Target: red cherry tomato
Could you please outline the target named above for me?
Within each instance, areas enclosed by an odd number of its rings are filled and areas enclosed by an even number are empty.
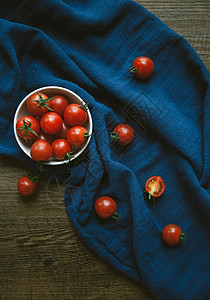
[[[43,115],[48,112],[49,112],[50,108],[50,100],[53,98],[48,98],[48,96],[47,95],[40,92],[37,92],[33,94],[27,99],[27,107],[28,109],[31,114],[38,117]]]
[[[129,144],[134,138],[135,134],[133,128],[130,126],[126,124],[118,124],[114,129],[111,134],[111,138],[115,141],[120,144],[125,145]]]
[[[48,142],[49,144],[53,144],[52,143],[54,140],[54,136],[49,134],[47,134],[41,130],[40,129],[39,136],[34,138],[33,141],[34,142],[35,142],[39,140],[44,140]]]
[[[117,205],[116,201],[112,198],[107,196],[102,196],[97,199],[95,203],[95,211],[99,217],[103,219],[107,219],[111,217],[114,219],[119,219],[120,217],[117,211]]]
[[[30,152],[32,159],[36,161],[47,161],[52,157],[53,153],[51,145],[47,142],[43,140],[37,140],[32,146]]]
[[[19,193],[23,196],[29,196],[33,194],[37,191],[38,186],[37,183],[32,181],[32,180],[25,176],[24,176],[20,178],[17,183],[17,188]]]
[[[59,160],[63,160],[66,154],[70,152],[72,152],[72,148],[71,147],[67,141],[66,139],[56,139],[52,144],[53,155],[55,158],[55,159]]]
[[[54,112],[49,112],[45,114],[44,114],[41,119],[40,122],[41,129],[46,133],[49,134],[55,134],[60,131],[62,127],[63,121],[60,115]]]
[[[28,115],[26,116],[24,116],[19,119],[16,124],[16,129],[17,133],[19,136],[28,140],[28,139],[32,139],[38,135],[40,130],[40,126],[39,123],[35,117]]]
[[[64,112],[64,119],[66,123],[70,126],[80,126],[84,124],[86,122],[87,118],[87,114],[86,109],[87,111],[87,106],[85,105],[82,106],[78,104],[74,103],[72,103],[67,106]]]
[[[55,112],[62,116],[63,116],[65,108],[69,105],[69,102],[68,101],[64,96],[60,95],[55,95],[51,101],[51,109]]]
[[[57,133],[56,134],[55,136],[58,140],[59,138],[63,139],[66,139],[68,131],[69,131],[70,127],[71,126],[69,126],[64,122],[63,122],[61,130]]]
[[[178,225],[172,224],[167,224],[163,229],[161,234],[162,238],[162,239],[167,245],[171,246],[175,246],[179,244],[181,240],[184,240],[186,234],[181,232],[183,231],[181,229]]]
[[[152,176],[146,181],[145,185],[145,189],[148,193],[149,195],[149,199],[151,199],[153,197],[157,198],[158,197],[159,197],[164,193],[165,189],[165,184],[163,179],[159,176]]]
[[[132,73],[135,74],[136,77],[140,79],[145,79],[151,76],[154,70],[154,65],[153,61],[150,58],[143,56],[139,57],[137,57],[133,62],[133,66],[128,70]]]
[[[70,129],[67,134],[67,140],[70,145],[76,147],[80,147],[84,145],[87,141],[87,137],[88,139],[89,135],[87,131],[84,127],[80,126],[75,126],[71,128]]]

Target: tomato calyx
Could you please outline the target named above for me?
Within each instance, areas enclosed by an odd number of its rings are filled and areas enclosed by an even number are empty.
[[[26,131],[24,133],[24,138],[26,142],[27,139],[27,135],[28,131],[32,132],[34,134],[38,137],[39,135],[32,129],[31,128],[31,122],[29,120],[23,119],[24,126],[16,128],[19,129]]]
[[[119,139],[119,134],[115,132],[111,132],[110,136],[113,141],[118,141]]]
[[[37,167],[39,171],[39,176],[38,174],[39,178],[41,175],[45,170],[44,165],[45,167],[45,161],[38,161],[37,163]]]
[[[68,163],[70,162],[73,157],[74,159],[74,150],[70,152],[67,152],[64,157],[64,160],[68,160],[67,164]]]
[[[129,68],[128,71],[133,74],[135,74],[137,72],[137,68],[133,66]]]
[[[40,174],[38,175],[33,176],[29,175],[25,175],[26,177],[34,183],[38,183],[40,178]]]
[[[152,193],[145,191],[143,192],[146,193],[147,193],[148,197],[148,199],[153,201],[153,204],[155,202],[155,198],[152,194]]]
[[[184,232],[180,234],[179,238],[180,242],[185,242],[187,239],[187,234]]]
[[[79,106],[82,110],[86,112],[89,108],[87,103],[84,102],[83,104],[79,105]]]
[[[116,201],[112,198],[108,196],[100,196],[95,202],[95,211],[99,218],[112,220],[113,221],[117,221],[122,218],[121,217],[117,211],[117,205]]]
[[[84,138],[86,138],[86,139],[92,135],[87,132],[84,133]]]
[[[111,215],[110,219],[111,217],[111,220],[116,222],[117,221],[120,219],[121,219],[121,217],[117,211],[117,210]]]
[[[37,107],[38,108],[42,107],[43,106],[52,111],[54,111],[45,103],[48,101],[54,99],[54,97],[52,97],[45,99],[43,98],[40,92],[38,92],[40,99],[38,100],[32,100],[30,101],[35,102],[39,104]]]

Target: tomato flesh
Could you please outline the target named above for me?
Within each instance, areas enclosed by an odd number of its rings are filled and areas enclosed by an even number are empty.
[[[164,193],[165,189],[165,184],[163,179],[159,176],[152,176],[146,181],[145,185],[145,189],[149,194],[149,199],[152,195],[152,197],[159,197]]]

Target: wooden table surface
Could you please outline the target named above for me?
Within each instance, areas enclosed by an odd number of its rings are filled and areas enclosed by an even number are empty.
[[[28,171],[26,166],[14,159],[1,156],[0,161],[1,168],[0,177],[0,201],[1,205],[0,214],[0,299],[6,299],[10,300],[17,299],[71,299],[75,300],[80,299],[112,299],[135,299],[149,300],[156,299],[147,288],[133,281],[120,273],[99,258],[85,246],[72,227],[67,216],[64,204],[64,187],[47,181],[43,181],[37,194],[29,201],[24,201],[17,192],[16,185],[17,179],[23,175],[24,171]],[[138,2],[157,16],[170,27],[190,42],[210,71],[210,2],[206,0],[158,0],[154,1],[148,0],[143,0]]]

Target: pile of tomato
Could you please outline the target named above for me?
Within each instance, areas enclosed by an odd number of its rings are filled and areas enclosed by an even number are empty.
[[[82,125],[87,121],[87,105],[82,106],[74,103],[70,104],[66,98],[60,95],[56,95],[50,98],[46,95],[42,93],[35,93],[28,98],[27,103],[28,110],[33,116],[28,115],[19,119],[16,125],[16,129],[18,134],[27,141],[31,140],[33,141],[30,153],[32,158],[36,161],[46,161],[53,157],[58,160],[62,160],[66,158],[71,159],[74,147],[80,147],[85,144],[89,135],[86,129]],[[104,219],[111,219],[115,221],[122,219],[117,210],[117,202],[112,198],[108,196],[102,196],[95,200],[94,208],[98,217]],[[142,56],[135,59],[132,66],[129,70],[136,78],[144,80],[151,76],[154,70],[154,63],[150,58]],[[177,224],[168,224],[162,230],[161,235],[163,242],[169,246],[175,246],[179,244],[181,240],[185,239],[185,235]],[[113,141],[122,145],[127,145],[131,143],[135,136],[133,128],[127,124],[119,124],[113,130],[110,135]],[[145,192],[149,200],[153,199],[153,202],[163,194],[165,190],[165,181],[159,176],[152,176],[145,183]],[[25,196],[32,195],[37,189],[37,181],[24,176],[18,180],[18,189],[21,194]]]
[[[83,125],[88,119],[87,110],[88,108],[86,104],[82,105],[75,103],[69,103],[68,99],[61,95],[56,95],[49,97],[45,94],[40,92],[36,92],[27,99],[27,108],[30,114],[24,116],[19,119],[16,124],[16,129],[17,133],[27,144],[31,146],[30,153],[31,156],[34,161],[47,161],[52,158],[59,160],[71,159],[76,148],[84,146],[87,141],[89,134]]]

